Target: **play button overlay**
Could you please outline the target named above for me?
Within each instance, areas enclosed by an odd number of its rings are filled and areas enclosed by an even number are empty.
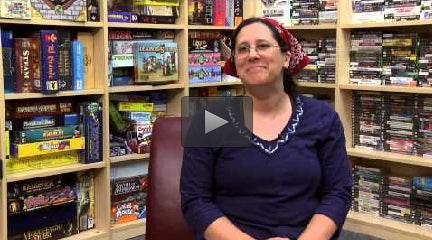
[[[206,110],[204,111],[205,113],[205,134],[206,134],[228,123],[229,122],[224,119],[223,119],[212,113]]]
[[[181,101],[182,131],[182,143],[184,147],[247,147],[251,145],[252,134],[250,130],[252,127],[252,102],[251,98],[242,96],[237,97],[183,97]]]

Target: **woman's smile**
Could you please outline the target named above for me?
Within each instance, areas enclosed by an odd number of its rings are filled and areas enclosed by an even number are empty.
[[[247,67],[246,72],[251,73],[260,72],[264,69],[266,69],[266,67],[262,65],[255,65],[253,66]]]

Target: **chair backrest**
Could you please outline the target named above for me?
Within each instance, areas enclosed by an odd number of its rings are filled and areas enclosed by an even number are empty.
[[[146,240],[168,240],[172,239],[179,240],[189,240],[193,239],[193,232],[186,223],[182,215],[179,188],[180,176],[183,154],[183,148],[181,144],[181,117],[158,118],[153,127],[151,149],[149,167],[149,184],[147,198]]]

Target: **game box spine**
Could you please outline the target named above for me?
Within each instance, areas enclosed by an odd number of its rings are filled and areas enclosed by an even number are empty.
[[[41,46],[41,81],[42,93],[48,94],[55,93],[59,92],[59,76],[58,69],[59,57],[58,38],[58,34],[57,30],[40,30]]]

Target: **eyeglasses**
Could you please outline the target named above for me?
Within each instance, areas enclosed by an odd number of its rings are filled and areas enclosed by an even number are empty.
[[[274,47],[279,47],[279,45],[273,45],[269,43],[260,43],[253,47],[246,45],[242,45],[238,46],[235,50],[235,55],[240,58],[244,57],[249,56],[251,49],[253,49],[257,52],[256,53],[260,54],[264,53]]]

